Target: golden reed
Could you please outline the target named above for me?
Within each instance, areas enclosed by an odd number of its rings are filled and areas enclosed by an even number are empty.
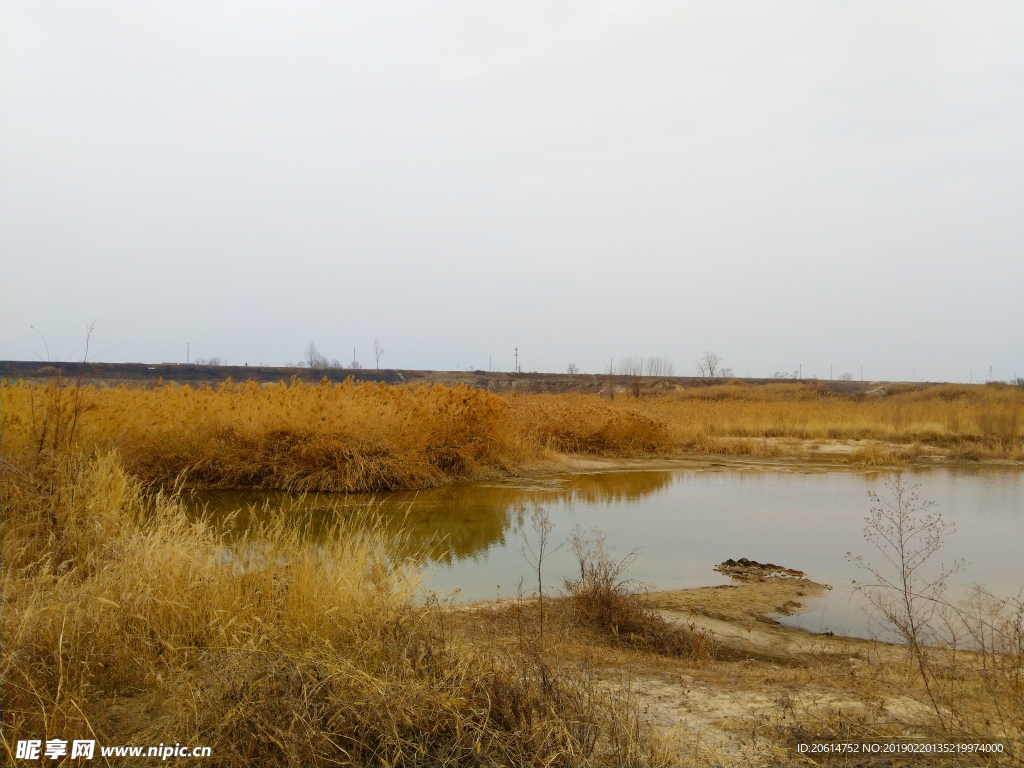
[[[814,384],[723,385],[634,398],[575,393],[502,395],[463,386],[428,385],[407,387],[368,383],[259,385],[226,383],[217,388],[165,385],[152,388],[64,387],[65,408],[77,396],[73,442],[80,451],[117,450],[129,472],[146,481],[169,486],[184,472],[188,484],[200,487],[282,489],[301,491],[366,491],[423,488],[460,480],[513,473],[554,452],[620,456],[707,454],[805,456],[831,441],[846,444],[846,450],[814,454],[866,465],[901,464],[922,456],[1021,461],[1024,399],[1016,387],[946,385],[905,389],[874,397],[842,397]],[[19,383],[0,386],[4,450],[7,455],[23,453],[56,438],[54,425],[71,420],[53,417],[54,386]]]

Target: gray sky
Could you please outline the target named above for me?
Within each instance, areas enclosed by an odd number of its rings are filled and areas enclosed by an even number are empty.
[[[105,361],[184,361],[186,351],[248,364],[295,362],[310,339],[329,357],[371,363],[370,342],[380,336],[386,366],[417,368],[511,368],[516,345],[524,369],[603,371],[612,356],[664,354],[686,375],[704,349],[714,349],[738,375],[766,375],[803,366],[804,375],[863,371],[870,378],[955,380],[1024,375],[1024,9],[1020,2],[744,3],[497,3],[11,2],[0,2],[0,358],[31,359],[46,352],[30,324],[43,334],[55,359],[81,358],[85,323],[98,318],[92,349]]]

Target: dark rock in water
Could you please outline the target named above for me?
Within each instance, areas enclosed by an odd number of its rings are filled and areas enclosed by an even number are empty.
[[[771,579],[801,579],[805,576],[803,572],[769,563],[760,563],[744,558],[736,560],[730,559],[716,566],[714,570],[737,580],[744,581],[763,581]]]

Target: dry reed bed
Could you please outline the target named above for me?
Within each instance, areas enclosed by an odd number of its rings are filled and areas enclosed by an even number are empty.
[[[2,480],[2,649],[0,683],[3,765],[16,765],[13,744],[23,738],[94,738],[104,745],[175,743],[211,746],[214,765],[286,765],[649,764],[657,761],[634,708],[576,666],[565,665],[531,643],[483,653],[453,636],[439,608],[416,606],[418,572],[414,562],[401,556],[402,543],[371,518],[343,524],[311,547],[286,511],[232,543],[203,522],[190,521],[176,497],[148,496],[110,454],[90,459],[44,452],[30,465],[5,465]]]
[[[642,399],[649,413],[667,422],[676,445],[714,451],[721,438],[784,438],[802,440],[874,440],[911,446],[915,444],[937,447],[968,458],[1021,458],[1022,426],[1024,419],[1024,395],[1019,388],[1005,385],[974,386],[946,385],[906,389],[896,388],[889,394],[872,397],[837,396],[822,386],[794,384],[781,384],[758,387],[736,384],[684,390],[674,396]]]
[[[73,420],[68,410],[50,403],[62,396],[65,404],[77,388],[19,384],[0,388],[5,451],[28,454],[40,446],[73,444],[86,451],[117,449],[132,474],[167,485],[187,471],[189,484],[208,487],[340,491],[368,491],[427,487],[489,474],[507,474],[544,455],[547,450],[580,450],[617,455],[634,455],[672,448],[664,424],[632,407],[615,406],[578,395],[564,396],[554,407],[533,409],[489,392],[461,386],[394,387],[381,384],[298,384],[261,387],[253,383],[228,384],[217,389],[164,386],[153,389],[99,389],[83,387],[79,396],[84,404],[72,438],[68,427],[56,431],[53,425]]]
[[[845,459],[861,465],[900,464],[925,454],[964,459],[1022,459],[1023,398],[1019,387],[948,385],[908,389],[870,398],[840,397],[819,386],[792,383],[762,386],[728,384],[652,396],[608,398],[577,393],[500,395],[463,386],[394,387],[381,384],[230,384],[215,389],[168,385],[149,389],[75,387],[60,381],[47,386],[20,383],[0,385],[0,406],[5,452],[24,455],[45,446],[72,445],[85,452],[117,449],[130,472],[145,480],[170,485],[185,471],[190,485],[225,488],[245,487],[305,491],[371,491],[430,487],[460,480],[513,473],[553,452],[620,456],[661,455],[687,453],[771,456],[805,455],[804,441],[866,441]]]

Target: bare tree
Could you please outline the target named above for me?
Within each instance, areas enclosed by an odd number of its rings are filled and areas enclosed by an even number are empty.
[[[851,381],[853,377],[851,373],[847,372],[845,373],[844,373],[840,376],[840,380],[845,381]]]
[[[85,352],[83,358],[83,362],[88,362],[89,356],[89,347],[91,339],[97,320],[95,319],[90,323],[86,324],[85,345]]]
[[[375,337],[372,344],[372,350],[375,357],[376,364],[376,368],[379,369],[379,362],[381,357],[384,353],[384,348],[383,348],[379,339]]]
[[[644,365],[644,360],[642,357],[630,356],[620,358],[617,370],[619,375],[638,377],[643,375]]]
[[[567,370],[567,374],[575,374],[579,373],[579,368],[573,363],[569,363]]]
[[[355,360],[353,360],[348,366],[349,369],[354,370],[359,370],[363,368],[362,364]]]
[[[313,369],[329,367],[329,361],[324,355],[320,353],[312,341],[303,351],[303,361],[307,367]]]
[[[716,377],[720,375],[719,368],[722,362],[722,358],[708,349],[702,357],[698,359],[696,364],[701,376],[706,377]]]
[[[644,357],[627,356],[619,359],[618,370],[618,375],[631,377],[632,381],[629,384],[629,388],[634,397],[640,398],[641,388],[641,378],[644,374]]]
[[[663,376],[675,376],[673,361],[660,356],[653,356],[645,360],[646,375],[658,377]]]
[[[732,368],[721,368],[718,373],[719,376],[725,378],[732,378],[734,375]]]
[[[532,544],[527,533],[523,530],[523,540],[524,544],[520,551],[522,556],[537,573],[539,606],[540,610],[540,640],[543,648],[544,628],[544,598],[542,576],[542,566],[546,557],[562,548],[562,544],[549,551],[549,538],[554,526],[547,511],[541,507],[535,507],[530,514],[530,525],[536,535],[536,547]]]

